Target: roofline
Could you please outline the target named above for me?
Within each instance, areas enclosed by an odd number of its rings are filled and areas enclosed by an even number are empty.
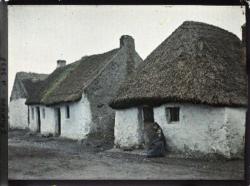
[[[235,34],[234,33],[227,30],[218,26],[208,23],[198,21],[186,20],[188,21],[184,21],[180,26],[181,26],[185,23],[191,23],[195,24],[199,25],[197,24],[208,26],[217,30],[219,30],[234,36],[235,38],[236,36],[239,40],[239,37]]]
[[[24,103],[27,105],[40,105],[49,106],[56,105],[64,103],[71,103],[79,101],[82,97],[82,95],[84,92],[84,91],[92,82],[96,80],[99,76],[113,60],[123,48],[117,48],[110,50],[106,52],[99,54],[94,54],[86,57],[90,57],[96,55],[101,55],[105,53],[111,52],[112,51],[117,50],[116,54],[108,61],[106,65],[104,65],[88,84],[87,84],[82,88],[81,95],[80,97],[74,100],[70,101],[65,101],[55,102],[47,104],[43,103],[42,101],[38,103],[39,102],[33,102],[27,103],[27,101]],[[62,68],[68,67],[67,66],[77,62],[81,63],[80,60],[82,59],[78,60],[74,62],[68,64],[63,67]],[[51,75],[53,73],[52,71]]]
[[[118,48],[112,50],[116,50],[117,49],[117,51],[115,55],[108,61],[106,65],[103,66],[100,70],[94,77],[90,82],[83,87],[83,92],[81,93],[83,93],[85,88],[87,88],[91,83],[92,85],[92,82],[96,80],[99,76],[106,68],[113,60],[113,58],[117,57],[118,53],[121,51],[122,51],[123,48]],[[111,50],[107,52],[113,51]]]
[[[248,107],[248,105],[247,103],[243,104],[238,104],[234,103],[230,104],[222,103],[216,103],[218,104],[204,102],[195,100],[182,100],[164,99],[150,98],[145,99],[147,100],[137,99],[131,100],[131,99],[128,101],[123,101],[115,103],[111,101],[109,104],[109,105],[112,109],[117,110],[127,109],[135,107],[140,107],[144,105],[147,105],[153,107],[158,107],[165,104],[172,103],[177,103],[181,104],[186,103],[197,105],[201,104],[215,107]],[[126,102],[128,103],[125,103]]]

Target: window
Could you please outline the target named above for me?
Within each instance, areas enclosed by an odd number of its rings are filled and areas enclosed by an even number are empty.
[[[66,106],[66,118],[70,118],[70,110],[69,106]]]
[[[43,118],[45,118],[45,108],[42,109]]]
[[[167,108],[166,109],[166,113],[167,119],[169,123],[174,122],[180,121],[179,120],[179,109],[180,111],[179,107],[169,107]]]
[[[30,124],[30,107],[28,105],[28,124]]]
[[[32,114],[31,112],[32,116],[32,120],[34,120],[34,108],[32,106]]]

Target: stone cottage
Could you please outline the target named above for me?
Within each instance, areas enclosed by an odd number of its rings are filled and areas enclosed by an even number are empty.
[[[30,73],[24,72],[18,72],[16,75],[14,82],[13,88],[11,93],[9,105],[9,115],[10,121],[9,119],[10,128],[17,128],[24,129],[29,127],[28,124],[28,111],[29,113],[28,107],[25,103],[27,98],[31,93],[32,90],[29,89],[28,82],[37,82],[45,79],[48,76],[45,74]]]
[[[137,147],[142,146],[143,142],[143,130],[145,121],[156,121],[161,127],[166,139],[168,150],[171,152],[179,152],[184,154],[197,155],[213,155],[218,154],[228,158],[243,157],[244,147],[245,117],[247,106],[247,77],[245,67],[245,63],[241,60],[242,47],[240,39],[232,33],[218,27],[199,22],[187,21],[182,24],[145,59],[144,63],[139,66],[137,71],[131,75],[118,92],[117,96],[111,101],[110,106],[116,111],[115,120],[115,145],[120,148]]]
[[[73,63],[66,65],[66,61],[62,60],[57,60],[57,68],[42,82],[33,83],[34,91],[28,98],[26,102],[30,110],[29,115],[30,119],[29,124],[31,130],[45,134],[52,134],[68,138],[77,139],[83,139],[87,137],[91,134],[97,134],[104,137],[109,135],[113,135],[114,122],[115,112],[108,106],[108,102],[114,97],[121,83],[132,73],[142,60],[135,50],[134,40],[131,36],[125,35],[120,38],[120,47],[101,54],[86,56]]]

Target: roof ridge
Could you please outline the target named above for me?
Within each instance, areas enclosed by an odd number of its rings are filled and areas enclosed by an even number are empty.
[[[121,49],[119,48],[116,48],[109,50],[105,52],[99,53],[88,55],[82,56],[80,60],[81,62],[81,60],[85,60],[90,57],[96,57],[94,56],[104,55],[110,52]]]
[[[74,66],[72,67],[73,69],[67,72],[63,77],[64,78],[59,79],[59,80],[56,86],[52,87],[49,92],[45,92],[40,101],[41,103],[45,102],[43,101],[46,100],[47,96],[50,95],[51,91],[52,93],[54,89],[55,90],[59,85],[60,87],[60,85],[67,77],[69,75],[73,72],[74,69],[80,65],[80,61],[79,64],[74,63],[74,64],[75,66],[72,65],[73,63],[70,63],[69,65],[62,67],[64,68],[68,67],[69,69],[70,65]],[[78,62],[77,60],[76,62]]]
[[[42,75],[49,75],[45,73],[43,73],[29,72],[21,71],[19,71],[15,74],[19,75],[20,74],[29,74]]]
[[[41,104],[47,105],[56,104],[63,101],[62,99],[66,102],[70,100],[74,101],[80,98],[85,88],[97,78],[110,63],[119,52],[120,48],[118,48],[105,52],[105,53],[89,56],[83,59],[83,58],[75,62],[56,69],[51,73],[46,81],[41,85],[41,89],[39,90],[38,97],[34,99],[35,93],[33,96],[26,104],[33,104],[38,101]],[[72,89],[70,90],[64,87],[73,84],[71,80],[75,81],[73,77],[81,79],[76,83],[77,85]],[[87,69],[88,65],[91,67],[90,72],[84,71],[83,73],[82,68]],[[78,76],[84,76],[82,78]],[[72,92],[69,95],[68,92]],[[67,98],[62,98],[63,96],[65,97]]]
[[[237,35],[225,29],[215,25],[206,23],[204,22],[195,21],[189,20],[191,21],[185,21],[177,28],[189,28],[194,29],[194,27],[189,27],[192,25],[201,26],[205,26],[211,28],[210,30],[223,31],[221,32],[225,33],[235,36],[233,37],[237,37],[239,39]],[[198,29],[203,29],[202,27]],[[206,29],[207,31],[207,28]]]

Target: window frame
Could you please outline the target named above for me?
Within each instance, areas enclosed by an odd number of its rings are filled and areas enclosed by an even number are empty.
[[[168,124],[175,124],[179,122],[180,122],[180,107],[176,106],[171,106],[173,107],[166,107],[165,109],[165,113]]]

